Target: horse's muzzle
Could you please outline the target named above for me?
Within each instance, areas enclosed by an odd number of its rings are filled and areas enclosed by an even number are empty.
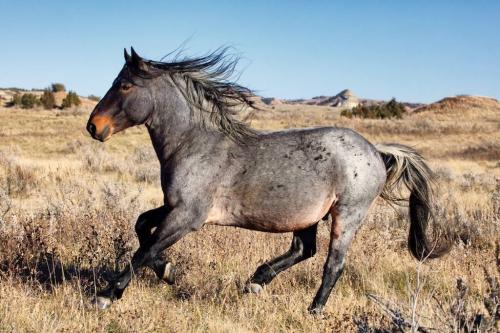
[[[104,123],[98,121],[98,125],[97,125],[90,119],[87,124],[86,128],[89,133],[92,137],[93,138],[102,142],[106,141],[111,136],[112,132],[111,128],[109,124],[102,124]]]
[[[93,138],[95,138],[96,130],[96,126],[89,121],[87,125],[87,130]]]

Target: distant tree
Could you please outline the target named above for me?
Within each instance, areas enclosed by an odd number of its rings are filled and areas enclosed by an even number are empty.
[[[101,97],[94,95],[89,95],[87,98],[90,100],[98,102],[99,100],[100,102]]]
[[[27,90],[23,88],[13,87],[9,87],[5,88],[2,88],[2,90],[10,90],[15,92],[18,93],[27,91]]]
[[[39,105],[40,104],[40,100],[38,99],[36,95],[30,93],[26,93],[22,95],[21,100],[21,107],[25,109],[29,109]]]
[[[69,91],[65,98],[63,99],[62,104],[62,108],[69,108],[73,106],[79,106],[81,103],[81,101],[79,97],[75,92]]]
[[[44,108],[48,110],[52,109],[56,106],[56,102],[54,94],[54,93],[48,88],[44,90],[43,94],[40,98],[40,101]]]
[[[405,107],[402,103],[397,102],[395,98],[392,98],[389,102],[385,104],[385,110],[387,114],[388,117],[402,118],[402,115],[406,112]]]
[[[383,119],[390,118],[394,118],[401,119],[405,111],[405,106],[401,103],[397,102],[393,97],[389,102],[381,104],[373,104],[367,105],[361,104],[348,110],[343,110],[340,115],[350,118],[356,117],[360,118]]]
[[[52,83],[51,86],[52,92],[62,92],[66,91],[66,88],[64,84],[60,83]]]

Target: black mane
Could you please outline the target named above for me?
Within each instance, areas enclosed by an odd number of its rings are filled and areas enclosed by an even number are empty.
[[[239,58],[228,54],[228,48],[222,48],[202,57],[175,59],[170,62],[144,60],[148,67],[147,71],[127,66],[133,74],[146,79],[168,74],[189,103],[195,109],[201,111],[202,121],[206,125],[207,115],[209,122],[213,124],[223,133],[233,139],[240,142],[255,137],[256,132],[245,124],[233,118],[230,113],[237,107],[257,109],[255,102],[251,99],[254,95],[253,91],[232,81]]]

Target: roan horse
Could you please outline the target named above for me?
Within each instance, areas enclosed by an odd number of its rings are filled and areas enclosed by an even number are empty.
[[[317,223],[330,215],[332,219],[330,242],[321,285],[309,309],[313,314],[321,311],[342,271],[348,247],[375,199],[379,196],[391,202],[399,202],[398,190],[403,184],[410,190],[409,209],[410,214],[409,249],[417,259],[438,257],[449,249],[447,242],[431,242],[426,236],[426,226],[431,219],[430,202],[432,173],[421,156],[411,148],[394,144],[374,146],[359,134],[347,128],[327,127],[289,130],[266,133],[255,131],[230,116],[236,106],[254,107],[251,91],[229,80],[236,63],[223,49],[202,57],[169,62],[144,60],[132,48],[130,56],[125,49],[125,64],[109,90],[92,112],[86,128],[93,138],[104,142],[114,134],[134,125],[145,124],[161,166],[161,181],[165,205],[141,214],[135,226],[140,245],[127,268],[123,270],[95,300],[99,308],[105,308],[121,297],[135,270],[147,266],[154,270],[158,277],[168,281],[172,280],[173,266],[161,258],[161,253],[188,233],[199,229],[205,224],[232,226],[274,233],[293,232],[292,244],[288,251],[258,267],[247,283],[245,290],[258,293],[281,272],[302,261],[315,255]]]

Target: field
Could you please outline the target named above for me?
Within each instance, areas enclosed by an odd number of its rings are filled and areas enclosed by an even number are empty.
[[[307,307],[320,283],[329,235],[329,222],[320,223],[318,255],[281,274],[259,296],[242,294],[243,284],[259,264],[289,249],[291,235],[268,234],[231,228],[207,227],[184,238],[166,252],[178,268],[177,284],[171,286],[158,281],[150,271],[140,272],[122,298],[106,311],[99,311],[89,303],[95,292],[115,270],[127,264],[137,245],[133,227],[138,214],[161,204],[162,196],[159,186],[159,166],[144,128],[132,128],[115,136],[104,145],[95,141],[86,134],[85,125],[92,105],[86,103],[81,109],[60,111],[25,110],[0,107],[0,332],[379,332],[415,331],[418,326],[434,329],[439,332],[472,332],[475,324],[481,331],[499,332],[500,227],[500,103],[491,99],[475,97],[455,97],[432,105],[398,120],[369,120],[341,118],[333,108],[301,105],[277,105],[245,116],[253,127],[264,130],[325,125],[345,126],[355,129],[373,142],[396,142],[414,146],[427,158],[437,176],[436,214],[454,236],[454,248],[445,258],[418,264],[407,251],[407,208],[393,209],[381,200],[374,206],[351,246],[344,273],[333,292],[323,314],[318,317],[307,314]]]

